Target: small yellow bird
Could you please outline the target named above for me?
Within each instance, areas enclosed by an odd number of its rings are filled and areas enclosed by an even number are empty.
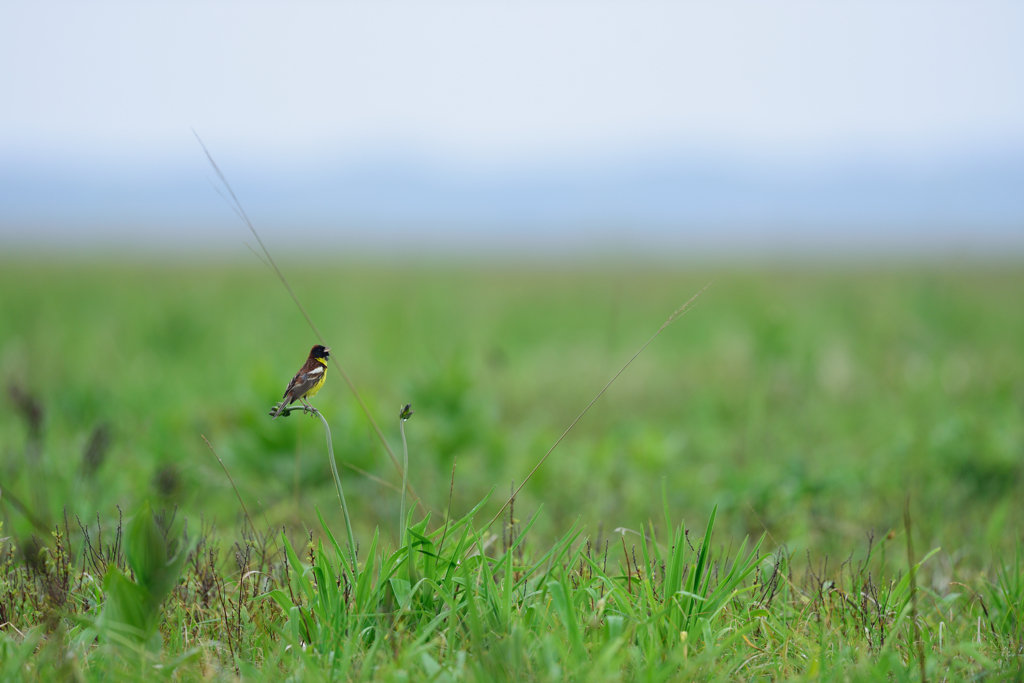
[[[275,419],[287,406],[297,401],[312,410],[312,406],[308,403],[308,399],[314,397],[323,385],[325,381],[330,348],[319,345],[314,345],[311,350],[308,358],[297,374],[292,378],[287,387],[282,400],[270,414]]]

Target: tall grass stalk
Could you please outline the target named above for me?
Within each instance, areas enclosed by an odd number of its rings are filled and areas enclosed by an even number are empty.
[[[354,536],[349,513],[335,459],[330,428],[326,419],[318,410],[313,409],[313,414],[319,417],[324,426],[327,443],[329,459],[333,476],[345,521],[352,564],[351,568],[354,578],[358,580],[358,561]]]
[[[411,412],[409,412],[409,406],[405,406],[400,413],[399,418],[399,427],[402,440],[403,450],[403,482],[401,492],[400,514],[399,525],[399,547],[403,546],[405,542],[405,528],[406,518],[405,514],[406,504],[406,495],[408,484],[408,452],[407,441],[404,429],[404,424]]]

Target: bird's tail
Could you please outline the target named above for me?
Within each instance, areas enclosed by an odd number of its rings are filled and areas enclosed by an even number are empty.
[[[279,416],[288,404],[288,400],[286,399],[278,404],[271,412],[271,417],[274,419]]]

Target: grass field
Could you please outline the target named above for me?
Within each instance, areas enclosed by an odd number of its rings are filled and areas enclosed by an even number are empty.
[[[416,414],[406,423],[410,479],[423,507],[408,505],[414,532],[400,534],[400,475],[335,369],[314,402],[329,421],[361,564],[353,568],[320,422],[300,415],[272,420],[266,415],[316,339],[271,271],[258,264],[155,265],[131,259],[58,263],[8,259],[0,264],[0,482],[3,519],[0,672],[7,678],[132,680],[151,677],[439,680],[540,679],[918,679],[922,652],[928,678],[1021,677],[1024,581],[1019,555],[1024,517],[1024,269],[1017,267],[678,269],[646,265],[531,266],[320,263],[310,270],[283,263],[297,292],[401,458],[397,411],[410,402]],[[660,335],[569,434],[515,500],[516,529],[529,531],[512,552],[502,524],[484,525],[579,412],[672,312],[714,277],[694,308]],[[936,548],[909,582],[904,506],[909,493],[915,562]],[[249,526],[230,483],[200,435],[206,435],[228,470],[253,521]],[[183,548],[182,566],[152,559]],[[117,545],[119,506],[129,524]],[[153,527],[142,502],[163,513]],[[462,519],[495,489],[471,521]],[[282,528],[296,553],[288,562]]]

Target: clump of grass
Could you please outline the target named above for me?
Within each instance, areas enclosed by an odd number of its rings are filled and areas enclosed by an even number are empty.
[[[431,532],[428,515],[409,524],[406,543],[389,550],[375,533],[358,576],[350,569],[350,557],[323,521],[319,538],[249,530],[228,551],[205,525],[196,536],[171,534],[157,516],[135,515],[127,535],[124,564],[117,565],[117,551],[98,552],[91,541],[73,550],[60,532],[60,545],[68,560],[49,555],[39,570],[26,565],[8,543],[0,556],[1,666],[6,673],[49,670],[62,656],[73,674],[87,680],[104,670],[143,680],[175,670],[178,677],[313,677],[344,681],[396,676],[460,678],[466,680],[667,679],[916,678],[922,660],[928,677],[952,680],[983,675],[1002,677],[1018,671],[1020,642],[1012,590],[1024,583],[1020,562],[1001,568],[998,580],[978,586],[980,593],[1004,596],[995,614],[969,591],[943,593],[918,587],[917,619],[911,619],[914,596],[911,578],[935,551],[910,567],[893,568],[870,538],[866,553],[829,571],[827,562],[798,565],[783,547],[766,553],[763,539],[729,550],[715,549],[715,509],[700,533],[667,519],[663,528],[650,523],[624,538],[622,555],[607,554],[578,522],[550,546],[532,547],[524,541],[536,516],[502,548],[484,542],[485,527],[475,522],[487,498],[466,514]],[[37,615],[53,598],[39,572],[60,577],[66,596],[49,622]],[[97,580],[98,557],[109,557],[105,572],[119,576],[118,586]],[[139,592],[144,587],[171,587],[161,594]],[[114,619],[139,619],[133,631]]]

